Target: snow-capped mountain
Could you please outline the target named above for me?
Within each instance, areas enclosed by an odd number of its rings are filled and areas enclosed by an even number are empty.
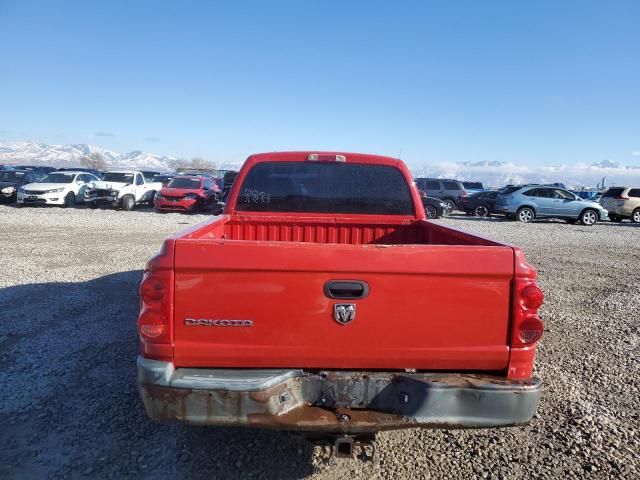
[[[139,151],[134,151],[121,154],[102,148],[85,144],[61,145],[51,145],[34,142],[18,142],[6,143],[0,142],[0,164],[20,164],[45,165],[59,167],[72,167],[81,165],[80,160],[84,157],[94,152],[102,154],[110,168],[147,169],[166,171],[171,169],[171,164],[175,157],[160,155]]]
[[[507,163],[506,162],[496,161],[478,161],[476,162],[457,162],[457,164],[474,167],[482,166],[489,167],[499,167],[507,165]]]
[[[594,167],[603,168],[621,168],[623,169],[627,167],[623,164],[619,162],[612,160],[608,159],[604,159],[599,162],[595,162],[591,165]]]
[[[68,166],[65,164],[70,164],[79,165],[79,159],[93,152],[98,152],[102,154],[107,162],[110,162],[119,155],[109,150],[84,144],[66,145],[50,145],[42,143],[32,142],[20,142],[4,143],[0,142],[0,163],[17,163],[47,165],[60,164],[60,166]]]

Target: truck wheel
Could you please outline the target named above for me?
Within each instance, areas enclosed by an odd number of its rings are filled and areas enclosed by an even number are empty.
[[[598,213],[593,210],[587,209],[582,212],[579,218],[580,223],[585,226],[591,226],[597,223],[598,217]]]
[[[130,211],[134,209],[135,204],[135,200],[133,196],[131,195],[125,195],[121,200],[121,205],[122,209],[126,211]]]
[[[94,201],[91,201],[87,202],[90,208],[92,209],[96,209],[97,207],[97,203]]]
[[[435,219],[439,216],[437,216],[437,211],[435,207],[431,205],[426,205],[425,208],[425,212],[428,219]]]
[[[620,216],[615,214],[610,214],[609,216],[609,220],[613,222],[618,223],[622,221],[623,219],[624,218]]]
[[[64,203],[63,205],[65,208],[74,206],[76,202],[75,194],[73,192],[69,192],[65,197],[64,199]]]
[[[149,197],[148,204],[153,207],[154,206],[154,202],[156,194],[156,192],[155,191],[151,191]]]
[[[636,208],[632,213],[631,217],[631,221],[634,223],[640,223],[640,208]]]
[[[474,213],[476,216],[481,217],[488,217],[490,213],[488,208],[484,205],[480,205],[475,208]]]
[[[445,208],[448,215],[449,214],[455,209],[456,205],[454,201],[450,199],[444,199],[443,202],[445,204]]]
[[[518,210],[516,214],[516,218],[521,222],[524,223],[528,223],[532,222],[535,218],[535,213],[533,209],[529,207],[523,207]]]

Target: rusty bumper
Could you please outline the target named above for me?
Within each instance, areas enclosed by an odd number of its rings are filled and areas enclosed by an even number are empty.
[[[465,374],[328,371],[229,369],[175,369],[171,363],[151,360],[138,357],[138,381],[140,394],[148,415],[158,421],[178,421],[194,425],[244,426],[313,432],[354,434],[413,427],[444,428],[481,428],[510,426],[527,423],[535,413],[540,398],[541,384],[537,377],[526,381],[508,381],[502,377]]]

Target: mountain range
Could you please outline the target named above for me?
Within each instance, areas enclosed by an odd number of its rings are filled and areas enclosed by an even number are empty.
[[[498,186],[508,184],[562,182],[571,187],[594,186],[606,177],[608,185],[640,184],[640,166],[626,166],[618,161],[606,159],[589,164],[584,163],[569,165],[535,166],[499,161],[455,162],[435,162],[412,168],[412,173],[417,177],[453,178],[461,180],[480,181],[489,186]],[[103,155],[111,169],[141,169],[163,171],[171,171],[175,157],[139,151],[120,153],[88,144],[54,145],[35,142],[26,141],[22,142],[0,142],[0,164],[19,164],[46,165],[60,167],[72,167],[81,165],[80,160],[94,151]],[[239,169],[241,162],[227,162],[218,168]]]
[[[121,154],[103,148],[85,144],[55,145],[33,142],[20,142],[6,143],[0,142],[0,164],[20,164],[43,165],[62,167],[68,167],[81,166],[80,160],[94,151],[103,155],[110,168],[116,169],[121,168],[129,168],[167,171],[171,169],[170,164],[177,159],[170,156],[160,155],[138,151],[133,151]]]

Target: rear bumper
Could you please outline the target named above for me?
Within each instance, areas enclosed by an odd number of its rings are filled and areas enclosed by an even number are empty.
[[[368,433],[384,430],[419,427],[456,429],[502,427],[527,423],[535,413],[541,393],[541,382],[536,377],[526,381],[509,381],[500,377],[480,375],[421,373],[329,371],[313,373],[300,370],[193,369],[174,369],[173,364],[139,357],[137,365],[139,391],[148,415],[158,421],[178,421],[195,425],[240,426],[331,433]]]

